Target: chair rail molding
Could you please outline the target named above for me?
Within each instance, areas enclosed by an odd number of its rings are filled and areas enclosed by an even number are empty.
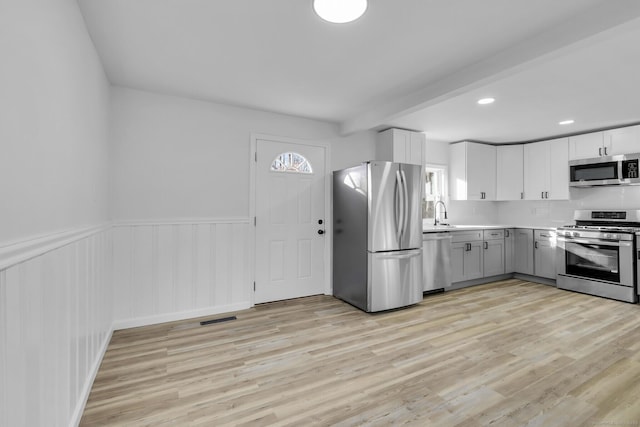
[[[111,227],[111,222],[94,225],[75,228],[64,230],[5,243],[0,243],[0,271],[44,254],[88,237],[95,234],[109,230]]]

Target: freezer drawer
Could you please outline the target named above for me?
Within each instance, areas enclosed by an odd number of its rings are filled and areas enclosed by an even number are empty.
[[[422,249],[415,249],[406,251],[378,252],[368,252],[368,291],[367,312],[373,312],[387,310],[407,306],[420,302],[422,298]]]

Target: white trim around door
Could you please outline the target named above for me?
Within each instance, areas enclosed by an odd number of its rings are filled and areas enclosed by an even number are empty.
[[[332,282],[331,277],[332,220],[331,197],[332,192],[331,175],[331,149],[329,143],[320,141],[298,139],[262,134],[251,134],[250,153],[250,177],[249,214],[250,222],[255,225],[251,227],[250,236],[250,243],[251,286],[253,287],[256,280],[256,230],[255,226],[256,210],[256,190],[257,140],[263,140],[313,146],[323,148],[325,152],[325,229],[326,243],[324,249],[324,292],[327,296],[332,294],[331,284]],[[252,288],[250,293],[251,297],[251,306],[255,305],[255,296],[254,289]]]

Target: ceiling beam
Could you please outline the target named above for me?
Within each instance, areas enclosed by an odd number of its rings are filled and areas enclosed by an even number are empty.
[[[640,0],[606,0],[597,6],[523,42],[499,52],[479,62],[471,64],[440,80],[428,84],[420,90],[391,100],[341,123],[341,133],[346,134],[376,128],[401,117],[447,100],[471,90],[476,89],[515,74],[525,69],[554,59],[560,56],[585,47],[599,40],[607,39],[627,30],[640,22]]]

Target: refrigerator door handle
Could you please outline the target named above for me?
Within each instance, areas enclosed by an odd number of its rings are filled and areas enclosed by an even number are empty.
[[[409,220],[409,196],[408,192],[407,179],[405,173],[405,171],[401,169],[400,171],[401,173],[403,186],[404,196],[404,216],[403,227],[401,236],[404,236],[406,234],[406,230],[408,226]]]
[[[376,253],[380,258],[385,259],[407,259],[419,256],[422,256],[422,249],[417,249],[419,250],[403,251],[386,253],[382,254],[383,253]]]
[[[401,173],[398,169],[396,172],[396,186],[400,201],[396,201],[397,205],[396,209],[400,212],[397,216],[397,226],[396,233],[398,241],[399,247],[401,244],[401,239],[403,231],[404,226],[405,212],[405,197],[404,190]]]
[[[394,190],[394,219],[395,231],[396,239],[399,239],[399,234],[400,212],[400,205],[399,200],[400,196],[399,179],[399,175],[396,171],[396,180]]]

